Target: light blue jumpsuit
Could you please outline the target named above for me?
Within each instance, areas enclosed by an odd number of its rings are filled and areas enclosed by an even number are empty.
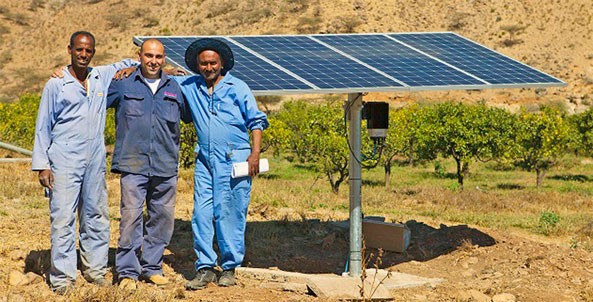
[[[105,153],[104,136],[107,90],[116,70],[131,66],[135,61],[125,60],[111,65],[92,68],[87,78],[88,91],[65,69],[63,78],[53,78],[48,81],[43,90],[36,123],[36,133],[33,153],[32,170],[37,171],[50,168],[54,176],[53,190],[50,195],[51,251],[50,283],[54,289],[72,284],[76,277],[77,263],[75,222],[78,209],[80,251],[84,277],[90,281],[104,276],[107,270],[109,242],[109,224],[105,175]]]
[[[225,270],[233,269],[241,265],[245,252],[244,234],[251,189],[251,177],[231,178],[232,163],[246,161],[251,152],[249,130],[266,129],[269,125],[265,114],[259,110],[249,87],[242,81],[228,73],[215,87],[213,92],[210,96],[206,85],[201,76],[175,77],[190,107],[198,139],[195,151],[197,155],[196,159],[194,179],[194,208],[192,220],[192,227],[194,242],[194,249],[198,258],[195,266],[196,270],[217,266],[217,256],[213,248],[213,239],[215,232],[219,249],[221,253],[220,266]]]

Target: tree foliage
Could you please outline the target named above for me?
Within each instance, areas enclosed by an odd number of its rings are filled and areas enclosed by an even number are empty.
[[[541,187],[546,172],[552,167],[557,164],[559,158],[565,154],[570,148],[574,142],[575,130],[571,128],[569,124],[560,111],[549,107],[542,107],[539,112],[529,112],[523,111],[518,114],[516,137],[516,163],[524,169],[530,171],[535,170],[537,178],[537,187]]]
[[[389,188],[391,169],[393,163],[397,156],[406,157],[412,164],[416,157],[415,146],[417,140],[415,130],[419,128],[417,124],[419,119],[416,117],[422,112],[418,106],[409,106],[390,111],[389,116],[389,126],[383,148],[383,156],[382,160],[385,173],[385,184],[386,188]]]
[[[590,156],[593,155],[593,108],[591,108],[586,111],[579,114],[575,114],[568,117],[567,121],[569,122],[570,127],[574,129],[576,136],[574,140],[574,151],[578,153],[584,152],[584,155]]]
[[[0,141],[12,144],[31,150],[33,146],[35,133],[35,124],[40,98],[39,94],[24,94],[16,102],[10,103],[0,103]]]
[[[187,123],[181,122],[180,127],[180,144],[179,163],[181,167],[186,168],[190,168],[195,162],[196,155],[195,155],[194,151],[197,140],[197,137],[194,125],[193,123]]]
[[[272,119],[273,123],[267,131],[266,137],[274,147],[275,150],[282,150],[289,160],[293,160],[310,165],[316,171],[326,176],[331,186],[333,192],[337,193],[341,184],[348,178],[348,171],[349,151],[345,133],[345,128],[343,118],[343,110],[338,102],[328,102],[322,105],[310,105],[302,101],[285,102],[281,109]]]

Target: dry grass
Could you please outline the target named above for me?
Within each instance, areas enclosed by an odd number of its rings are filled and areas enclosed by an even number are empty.
[[[533,174],[519,171],[494,171],[481,164],[475,164],[463,192],[448,189],[455,179],[434,177],[431,167],[395,167],[392,173],[392,188],[385,190],[381,168],[363,172],[364,183],[362,197],[364,215],[384,215],[387,221],[403,222],[415,220],[431,225],[470,225],[514,232],[529,232],[531,237],[553,240],[556,244],[588,249],[591,245],[591,226],[593,202],[593,186],[588,177],[575,177],[591,170],[590,165],[581,164],[560,170],[551,171],[541,190],[535,189]],[[333,229],[330,222],[347,220],[349,203],[347,184],[343,186],[338,194],[333,194],[328,182],[305,167],[295,166],[277,158],[270,158],[272,171],[255,179],[248,219],[246,265],[258,267],[277,266],[281,269],[305,272],[317,272],[329,262],[340,263],[347,255],[347,234]],[[0,292],[18,299],[38,301],[54,298],[44,281],[24,287],[9,287],[8,276],[11,271],[43,273],[48,269],[49,231],[48,207],[35,173],[29,171],[29,164],[0,164],[0,242]],[[195,258],[192,248],[190,219],[192,211],[193,174],[191,170],[181,170],[179,176],[175,234],[165,258],[164,273],[175,280],[175,287],[162,291],[156,291],[146,284],[141,284],[141,290],[129,296],[114,289],[105,291],[79,280],[80,290],[63,300],[90,301],[120,301],[124,298],[130,301],[166,301],[183,298],[199,298],[203,293],[188,293],[181,289],[184,280],[193,277],[193,262]],[[111,173],[107,180],[111,221],[111,248],[117,246],[119,215],[119,178]],[[561,219],[550,231],[547,238],[539,234],[538,223],[542,211],[555,212]],[[457,247],[464,254],[472,254],[476,247],[469,239]],[[418,247],[418,252],[431,259],[436,256],[432,250]],[[443,160],[445,171],[453,170],[453,164]],[[333,248],[334,254],[310,253]],[[344,269],[342,264],[330,270],[336,273]],[[219,297],[221,302],[230,297],[231,293]]]

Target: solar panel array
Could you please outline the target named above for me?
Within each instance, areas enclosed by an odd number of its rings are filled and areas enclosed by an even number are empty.
[[[485,47],[455,33],[437,33],[348,34],[326,35],[227,36],[210,36],[225,41],[231,48],[235,57],[235,64],[231,73],[246,82],[256,95],[298,94],[303,93],[352,93],[376,91],[406,91],[475,89],[565,86],[563,81]],[[191,72],[185,65],[184,55],[187,47],[200,36],[173,37],[143,36],[133,38],[137,45],[147,38],[158,38],[165,46],[168,62]]]

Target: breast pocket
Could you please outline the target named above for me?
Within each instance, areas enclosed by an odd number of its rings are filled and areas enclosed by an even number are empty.
[[[219,99],[214,101],[214,105],[218,107],[218,111],[223,119],[227,121],[228,123],[233,124],[241,124],[243,121],[243,119],[239,104],[237,100],[223,100]]]
[[[157,113],[158,117],[169,122],[178,122],[180,119],[180,106],[176,98],[172,97],[166,97],[158,101],[157,108]]]
[[[144,104],[144,98],[142,95],[131,93],[124,93],[124,96],[122,104],[124,114],[127,116],[141,116],[144,112],[143,108]]]

